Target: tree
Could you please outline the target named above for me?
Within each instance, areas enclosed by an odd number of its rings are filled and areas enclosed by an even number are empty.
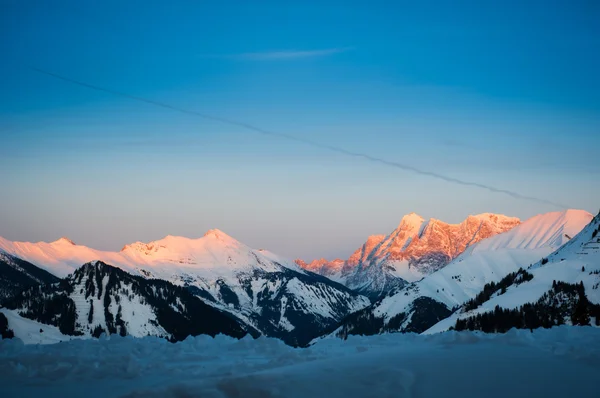
[[[579,299],[576,305],[573,313],[571,318],[573,325],[579,325],[583,326],[586,325],[590,325],[589,315],[588,302],[587,298],[584,294],[580,294]]]
[[[14,334],[13,330],[8,328],[8,320],[3,313],[0,313],[0,335],[2,339],[6,339],[13,338]]]
[[[92,332],[92,336],[96,338],[98,338],[102,335],[101,334],[105,332],[101,325],[97,325]]]

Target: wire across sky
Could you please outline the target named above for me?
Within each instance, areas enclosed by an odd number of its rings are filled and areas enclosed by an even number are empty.
[[[215,116],[192,110],[182,108],[158,101],[99,86],[78,80],[36,67],[29,67],[34,71],[75,85],[125,98],[178,112],[201,117],[210,120],[235,126],[261,134],[297,142],[317,148],[331,151],[351,157],[357,158],[417,174],[438,179],[455,184],[483,189],[495,193],[504,194],[517,199],[530,201],[553,206],[566,210],[568,206],[549,200],[527,195],[514,191],[500,188],[485,184],[460,179],[397,162],[384,159],[364,153],[350,151],[340,147],[326,144],[300,137],[280,132],[270,131],[254,125],[231,119]]]

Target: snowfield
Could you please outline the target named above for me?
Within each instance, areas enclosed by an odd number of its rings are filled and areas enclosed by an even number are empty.
[[[597,375],[600,370],[600,330],[594,328],[562,326],[546,330],[527,331],[514,329],[503,335],[488,335],[476,332],[450,332],[428,336],[409,334],[390,334],[365,337],[350,336],[348,340],[328,339],[304,349],[292,348],[275,339],[266,338],[237,340],[227,337],[197,336],[175,344],[156,338],[111,337],[91,340],[76,340],[50,345],[25,345],[18,339],[0,341],[0,397],[207,397],[344,397],[598,397]]]

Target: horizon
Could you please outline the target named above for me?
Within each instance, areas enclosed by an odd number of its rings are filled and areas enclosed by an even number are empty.
[[[358,5],[290,3],[179,4],[174,6],[111,1],[84,6],[72,0],[57,4],[4,2],[0,22],[0,48],[8,61],[0,65],[0,131],[3,139],[0,153],[3,187],[0,193],[0,236],[13,241],[53,241],[64,235],[85,246],[111,251],[133,241],[151,242],[167,235],[196,236],[217,227],[253,248],[263,248],[292,259],[346,258],[371,235],[391,232],[405,213],[413,212],[450,223],[460,222],[470,214],[490,212],[524,219],[558,209],[553,203],[597,214],[599,163],[594,161],[600,142],[600,29],[597,23],[600,7],[584,1],[545,7],[511,1],[498,8],[468,1],[461,7],[436,2],[435,7],[412,5]],[[80,86],[34,71],[32,67],[87,84],[210,116],[202,118]]]
[[[198,240],[203,238],[212,232],[219,232],[245,245],[254,250],[260,251],[265,250],[278,255],[283,254],[266,247],[257,247],[250,245],[221,229],[217,228],[211,228],[206,231],[200,236],[189,236],[168,234],[148,241],[133,240],[126,243],[122,243],[120,248],[112,249],[102,249],[87,245],[77,241],[68,236],[63,235],[56,239],[41,241],[11,241],[14,243],[24,243],[37,244],[42,243],[51,244],[65,240],[71,244],[77,246],[86,247],[97,251],[111,253],[117,253],[122,251],[129,246],[136,243],[148,244],[171,238],[181,238],[191,240]],[[415,215],[423,219],[423,222],[427,223],[433,220],[447,224],[456,226],[471,216],[475,217],[488,214],[510,218],[517,218],[520,224],[539,216],[555,213],[565,213],[571,211],[584,211],[593,217],[595,214],[583,209],[566,209],[564,210],[537,214],[531,217],[524,219],[503,214],[484,212],[486,213],[470,214],[458,223],[452,223],[432,217],[423,217],[417,213],[411,212],[404,215],[393,229],[399,228],[403,219],[408,216]],[[389,232],[381,234],[374,234],[364,237],[363,241],[352,251],[341,256],[333,257],[316,257],[312,258],[283,256],[288,260],[292,261],[301,260],[309,263],[313,261],[324,260],[330,261],[339,260],[346,261],[348,257],[363,245],[368,238],[379,235],[384,236],[389,236],[394,230],[390,230]],[[11,240],[0,235],[0,238]]]

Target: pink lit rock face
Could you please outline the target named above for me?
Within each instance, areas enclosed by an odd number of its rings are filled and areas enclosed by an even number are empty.
[[[341,259],[335,259],[331,261],[321,258],[322,259],[315,260],[309,263],[305,263],[304,261],[300,260],[296,260],[296,264],[302,268],[309,271],[325,276],[330,277],[334,277],[338,274],[341,273],[342,269],[345,265],[345,261]]]
[[[486,213],[469,217],[459,224],[450,224],[434,219],[426,221],[414,212],[403,217],[398,227],[388,235],[378,235],[370,236],[362,247],[357,250],[344,262],[338,259],[330,262],[322,259],[307,263],[297,259],[297,264],[304,269],[321,274],[372,297],[376,297],[404,284],[415,281],[443,267],[463,252],[468,247],[482,240],[507,231],[520,224],[520,219],[496,214]]]

